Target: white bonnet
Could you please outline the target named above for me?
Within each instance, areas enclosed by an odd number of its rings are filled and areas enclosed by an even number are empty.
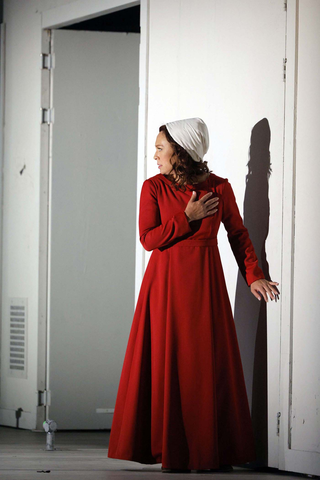
[[[204,121],[200,118],[191,118],[170,122],[165,124],[169,133],[174,140],[187,151],[192,158],[197,162],[201,161],[208,150],[209,146],[209,136],[208,129]]]

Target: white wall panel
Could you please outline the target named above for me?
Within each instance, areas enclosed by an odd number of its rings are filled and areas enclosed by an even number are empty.
[[[265,230],[268,226],[266,246],[270,274],[273,279],[280,281],[281,253],[281,228],[284,106],[283,59],[285,55],[285,14],[282,2],[275,1],[249,0],[238,2],[230,0],[212,0],[173,2],[169,0],[153,0],[150,5],[150,47],[147,166],[147,177],[158,173],[153,159],[155,139],[160,125],[165,122],[188,117],[198,116],[204,119],[208,126],[210,134],[210,146],[206,159],[214,173],[228,178],[233,187],[240,210],[244,215],[243,204],[245,199],[247,167],[252,133],[254,144],[261,133],[266,136],[263,142],[267,144],[268,127],[271,132],[270,154],[272,173],[268,183],[265,172],[263,182],[264,193],[259,194],[259,182],[255,184],[255,196],[248,201],[252,208],[247,211],[247,222],[252,212],[258,220],[262,217],[259,213],[260,204],[264,210]],[[260,305],[237,275],[237,267],[223,228],[219,231],[219,245],[232,305],[236,308],[236,323],[243,362],[249,401],[252,406],[260,458],[266,460],[266,442],[269,434],[269,464],[275,467],[278,463],[277,451],[276,416],[279,407],[279,349],[280,313],[279,304],[270,306],[267,313],[264,305]],[[269,432],[265,423],[267,417],[266,406],[267,387],[269,391]],[[257,254],[261,262],[265,260],[259,248]],[[259,230],[253,223],[252,237]],[[268,380],[266,362],[267,350],[269,375]],[[257,152],[258,157],[269,154],[267,147],[267,154]],[[266,345],[267,332],[270,341]],[[270,204],[270,218],[267,212]]]
[[[37,340],[38,306],[39,230],[39,187],[40,129],[40,63],[41,41],[41,17],[35,2],[5,1],[4,6],[4,22],[6,26],[6,71],[4,153],[3,214],[2,318],[3,322],[2,340],[2,363],[0,413],[1,424],[16,426],[15,412],[20,406],[23,410],[20,421],[20,428],[35,428],[37,393]],[[28,316],[29,326],[27,340],[28,344],[27,379],[12,378],[7,375],[8,358],[9,310],[10,298],[19,297],[28,298]]]
[[[293,291],[292,345],[292,377],[291,448],[295,450],[302,450],[320,453],[320,364],[319,347],[320,331],[319,312],[320,284],[318,280],[320,265],[320,253],[318,241],[320,231],[317,219],[319,215],[318,207],[320,199],[319,188],[320,170],[318,142],[320,101],[319,79],[320,75],[320,3],[316,0],[305,0],[299,4],[298,71],[296,150],[295,194],[294,280]]]

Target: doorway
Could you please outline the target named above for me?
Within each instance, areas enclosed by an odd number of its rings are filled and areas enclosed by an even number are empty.
[[[46,32],[52,61],[50,73],[43,76],[43,91],[50,90],[50,106],[43,130],[44,137],[48,136],[47,148],[49,162],[47,179],[48,191],[47,244],[48,248],[46,349],[41,349],[47,361],[39,397],[38,425],[46,418],[55,419],[59,429],[110,429],[120,374],[134,309],[137,172],[137,154],[139,87],[139,5],[129,8]]]

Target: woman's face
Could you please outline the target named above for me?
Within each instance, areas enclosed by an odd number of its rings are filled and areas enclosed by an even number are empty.
[[[160,173],[166,175],[171,173],[172,167],[176,160],[176,158],[173,147],[171,145],[167,140],[164,132],[159,132],[158,136],[157,136],[155,144],[156,150],[155,154],[153,158],[157,161],[157,163]]]

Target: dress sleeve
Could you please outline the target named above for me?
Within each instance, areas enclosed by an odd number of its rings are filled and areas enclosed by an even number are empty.
[[[249,237],[248,231],[244,224],[238,208],[233,190],[227,179],[224,188],[222,197],[223,201],[223,208],[222,221],[227,231],[228,239],[240,270],[247,283],[249,286],[256,280],[265,278],[263,272],[258,265],[258,260],[252,243]]]
[[[168,221],[161,223],[161,219],[159,207],[157,199],[157,194],[156,189],[150,180],[146,180],[142,187],[140,199],[139,225],[140,241],[145,249],[149,251],[166,246],[181,237],[192,231],[184,211],[181,211],[172,216]]]

